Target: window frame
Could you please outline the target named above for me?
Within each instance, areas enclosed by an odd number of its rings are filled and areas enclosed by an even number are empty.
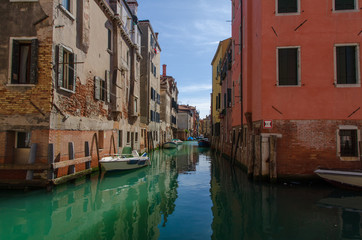
[[[62,11],[70,20],[74,21],[75,19],[75,18],[72,12],[73,12],[74,8],[73,10],[73,0],[66,0],[69,1],[69,9],[65,8],[67,7],[63,5],[63,1],[65,0],[61,0],[59,4],[59,7]]]
[[[300,0],[296,0],[297,2],[297,12],[280,13],[279,13],[278,9],[279,10],[278,6],[279,0],[275,0],[275,15],[277,16],[296,15],[300,15],[301,11],[300,8],[301,10],[300,2],[301,2]]]
[[[31,132],[19,131],[17,131],[15,135],[15,148],[27,149],[31,148],[32,143],[31,140]],[[19,146],[19,134],[25,134],[25,146],[23,147]]]
[[[76,89],[77,67],[76,63],[77,61],[77,56],[72,49],[62,44],[58,44],[60,45],[57,45],[57,60],[56,58],[57,66],[57,84],[58,88],[64,91],[72,93],[75,93]],[[65,87],[64,82],[64,66],[65,68],[63,57],[64,59],[64,51],[68,53],[69,54],[73,55],[73,75],[72,79],[73,83],[73,89],[67,88],[72,85],[70,84],[69,83],[69,79],[67,79],[68,83],[68,87]],[[62,63],[59,61],[62,60]]]
[[[337,130],[336,133],[336,141],[337,147],[336,145],[337,151],[336,153],[338,158],[342,161],[360,161],[360,155],[359,142],[361,141],[361,137],[360,135],[361,133],[357,126],[349,125],[340,125]],[[341,153],[341,148],[340,131],[343,130],[353,130],[357,131],[357,137],[356,141],[357,147],[357,156],[342,156]]]
[[[32,87],[36,85],[38,81],[38,66],[39,48],[39,41],[37,37],[10,37],[9,41],[9,52],[8,73],[8,79],[7,86],[17,86],[28,87]],[[32,45],[31,42],[33,41],[36,40],[37,44],[36,42],[37,53],[34,60],[36,61],[36,65],[35,66],[37,69],[35,72],[36,75],[33,77],[35,78],[34,83],[12,83],[13,65],[13,57],[14,41],[26,42],[30,42],[30,45]],[[32,55],[31,57],[32,47],[30,50],[30,62],[31,60]],[[31,71],[31,66],[29,70]],[[31,76],[28,77],[31,78]],[[28,80],[31,81],[31,79]]]
[[[335,87],[345,88],[348,87],[361,87],[360,70],[360,50],[359,43],[347,43],[343,44],[335,44],[333,49],[334,53],[334,83]],[[350,84],[338,84],[337,73],[337,47],[347,47],[350,46],[355,46],[356,48],[355,47],[356,69],[356,83]]]
[[[277,47],[276,50],[276,75],[277,73],[276,80],[276,86],[279,87],[301,87],[302,84],[300,83],[302,82],[301,75],[301,47],[299,46],[283,46],[281,47]],[[297,49],[297,84],[295,85],[280,85],[279,82],[279,49]]]
[[[359,12],[359,4],[358,6],[359,1],[358,0],[354,0],[354,9],[347,9],[337,10],[336,7],[336,0],[332,0],[332,7],[333,11],[331,12],[336,13],[351,12]]]
[[[106,28],[107,30],[107,51],[111,54],[112,54],[113,44],[113,32],[111,28]]]

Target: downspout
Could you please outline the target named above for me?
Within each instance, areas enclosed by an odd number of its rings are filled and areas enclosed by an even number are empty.
[[[243,97],[243,74],[243,34],[244,30],[243,17],[243,5],[244,1],[242,0],[241,3],[240,12],[241,10],[241,23],[240,21],[241,26],[241,30],[239,42],[240,54],[240,77],[239,94],[240,98],[241,116],[241,132],[242,136],[244,135],[243,132],[244,131],[243,126],[243,102],[244,104]],[[241,141],[243,142],[243,136]]]

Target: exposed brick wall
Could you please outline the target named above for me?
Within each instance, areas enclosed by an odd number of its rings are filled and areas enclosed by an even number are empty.
[[[313,174],[313,171],[319,167],[326,168],[342,168],[346,169],[351,168],[359,169],[361,166],[361,161],[341,161],[337,154],[337,137],[336,132],[340,125],[350,125],[357,126],[360,130],[362,126],[362,121],[354,120],[278,120],[273,122],[273,129],[266,131],[264,128],[263,132],[279,133],[282,134],[282,138],[278,139],[277,146],[277,169],[278,175],[308,175]]]
[[[73,142],[74,146],[75,158],[80,158],[85,156],[84,149],[85,142],[88,141],[90,150],[92,145],[92,141],[94,133],[97,133],[98,138],[98,132],[94,131],[73,131],[55,130],[51,130],[49,134],[49,142],[54,144],[54,156],[56,162],[60,161],[69,160],[68,147],[68,142]],[[111,131],[104,131],[105,138],[104,139],[104,145],[103,149],[99,151],[100,157],[101,159],[105,154],[109,154],[112,133],[114,134],[115,144],[117,149],[117,144],[118,134]],[[98,165],[97,155],[95,142],[94,141],[93,152],[91,153],[92,159],[91,167],[97,167]],[[68,167],[58,169],[58,177],[66,175],[68,171]],[[85,164],[80,164],[76,166],[76,171],[80,171],[85,169]],[[112,153],[114,152],[112,144]]]
[[[100,117],[98,116],[108,117],[108,111],[103,107],[104,103],[103,101],[97,100],[94,97],[94,82],[93,78],[89,78],[86,80],[86,84],[82,84],[77,78],[76,87],[76,92],[72,94],[59,95],[59,100],[56,104],[65,112],[74,116],[85,117]]]
[[[52,78],[51,80],[52,72],[51,68],[52,54],[52,47],[51,38],[48,38],[43,41],[39,41],[38,68],[38,83],[33,87],[9,86],[5,84],[0,84],[0,114],[5,115],[9,115],[18,114],[22,115],[27,114],[39,114],[39,109],[43,114],[49,113],[51,109],[52,90]]]

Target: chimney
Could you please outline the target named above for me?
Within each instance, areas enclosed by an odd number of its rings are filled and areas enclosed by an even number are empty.
[[[157,31],[155,34],[156,36],[157,41],[158,39],[158,37],[159,33]]]
[[[138,4],[137,0],[127,0],[127,3],[129,7],[130,8],[133,15],[136,16],[137,16]]]
[[[163,64],[163,77],[168,76],[166,75],[166,71],[167,65],[166,64]]]

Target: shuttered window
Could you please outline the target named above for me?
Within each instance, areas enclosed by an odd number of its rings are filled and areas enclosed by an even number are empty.
[[[355,0],[334,0],[335,6],[334,5],[336,11],[337,10],[354,10],[356,8],[356,4]]]
[[[228,88],[227,91],[227,107],[231,107],[232,93],[231,88]]]
[[[69,90],[75,92],[76,81],[76,77],[77,57],[71,50],[67,48],[62,45],[58,45],[57,49],[58,61],[58,87]]]
[[[37,75],[38,71],[37,67],[38,55],[38,39],[34,39],[30,40],[12,40],[12,52],[11,83],[14,84],[33,84],[37,83]]]
[[[336,52],[336,66],[337,80],[337,84],[354,84],[358,83],[357,78],[357,64],[356,57],[357,47],[355,46],[337,46],[335,50]]]
[[[101,100],[106,102],[110,102],[110,79],[110,73],[109,71],[105,71],[105,79],[103,79],[97,76],[94,77],[94,91],[95,95],[94,95],[96,100]]]
[[[298,0],[277,0],[278,13],[297,13],[298,11]]]
[[[299,53],[298,55],[299,49],[297,48],[279,48],[278,51],[278,85],[283,86],[289,86],[298,85],[299,83],[298,74],[299,76]]]

